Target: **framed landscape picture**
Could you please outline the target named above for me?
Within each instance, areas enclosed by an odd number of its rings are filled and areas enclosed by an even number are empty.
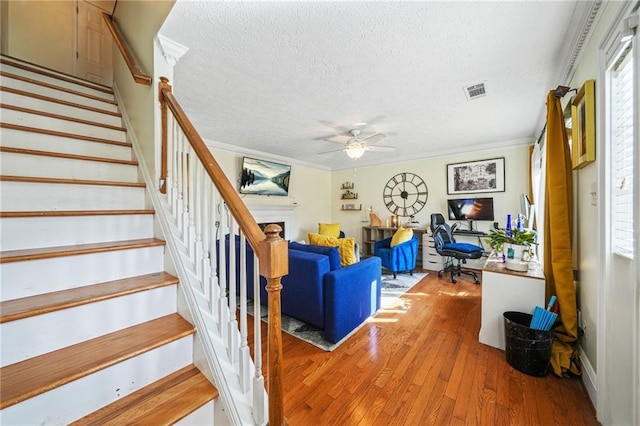
[[[505,158],[498,158],[469,162],[450,164],[447,165],[447,194],[453,194],[485,193],[492,192],[505,192]]]
[[[589,163],[595,161],[595,80],[587,80],[577,94],[571,103],[572,131],[572,168],[577,169],[583,167]]]

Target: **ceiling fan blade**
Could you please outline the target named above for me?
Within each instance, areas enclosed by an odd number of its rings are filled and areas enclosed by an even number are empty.
[[[369,151],[389,152],[394,151],[395,151],[396,147],[392,146],[367,146],[365,149]]]
[[[345,142],[344,140],[342,141],[333,140],[329,139],[321,139],[324,141],[336,144],[344,145],[349,142],[347,141]]]
[[[372,144],[378,142],[387,136],[381,133],[378,133],[363,139],[360,139],[359,142],[362,143],[366,142],[368,144]]]
[[[322,154],[334,153],[335,152],[345,151],[345,148],[341,148],[343,149],[337,149],[333,150],[325,151],[318,153],[319,155]]]

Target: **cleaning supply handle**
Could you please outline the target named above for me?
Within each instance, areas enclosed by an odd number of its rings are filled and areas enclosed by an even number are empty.
[[[552,310],[551,309],[554,305],[556,301],[556,297],[554,294],[550,299],[546,310],[548,311]]]

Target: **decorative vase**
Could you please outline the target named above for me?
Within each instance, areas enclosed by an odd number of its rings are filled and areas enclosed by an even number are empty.
[[[503,252],[506,260],[505,267],[508,269],[516,271],[525,272],[528,270],[529,262],[530,258],[529,253],[529,246],[509,243],[505,243],[503,247]]]

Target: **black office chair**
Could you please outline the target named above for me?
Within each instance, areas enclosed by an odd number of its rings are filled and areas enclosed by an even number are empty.
[[[440,214],[431,214],[431,227],[437,253],[444,257],[450,258],[445,263],[445,268],[438,272],[438,276],[442,277],[445,272],[450,272],[452,284],[457,282],[457,277],[463,274],[473,277],[475,283],[479,284],[479,279],[477,275],[474,271],[466,269],[462,269],[462,265],[468,259],[477,259],[483,256],[483,248],[476,245],[467,243],[457,243],[453,237],[452,228],[444,221],[444,217]],[[457,264],[452,260],[457,260]]]

